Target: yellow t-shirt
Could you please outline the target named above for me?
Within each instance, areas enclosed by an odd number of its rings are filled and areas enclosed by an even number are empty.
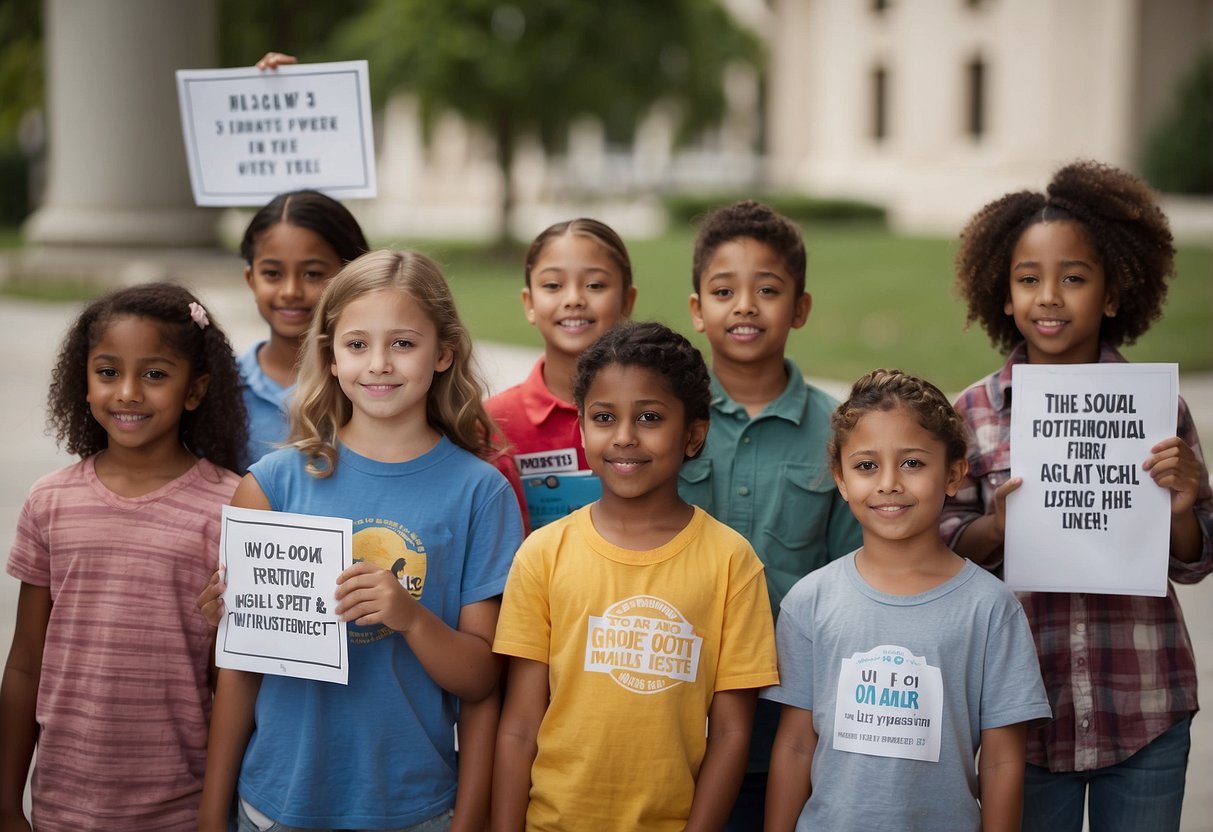
[[[493,650],[541,662],[549,666],[550,702],[539,731],[527,819],[527,830],[682,830],[686,825],[706,744],[706,721],[715,691],[761,687],[778,683],[771,612],[761,563],[743,537],[697,508],[690,523],[666,545],[651,551],[626,550],[610,544],[594,529],[588,506],[531,534],[518,553],[507,582]]]

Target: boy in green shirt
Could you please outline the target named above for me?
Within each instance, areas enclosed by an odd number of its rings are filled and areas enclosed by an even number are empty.
[[[695,243],[690,308],[694,329],[706,334],[711,349],[711,424],[706,444],[700,456],[685,463],[680,474],[679,493],[746,537],[764,562],[773,615],[791,586],[807,573],[860,547],[860,527],[836,488],[826,456],[831,414],[838,401],[804,381],[800,368],[784,354],[788,335],[807,321],[812,299],[805,289],[806,257],[802,236],[795,224],[759,202],[746,201],[716,209],[702,221]],[[756,716],[746,777],[727,830],[762,829],[766,777],[779,710],[760,700]]]

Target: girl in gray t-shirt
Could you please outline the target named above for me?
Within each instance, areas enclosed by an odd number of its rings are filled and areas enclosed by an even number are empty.
[[[930,383],[899,371],[877,370],[859,379],[833,416],[829,454],[837,486],[863,528],[863,547],[798,581],[782,603],[776,636],[781,682],[761,695],[784,705],[771,761],[766,810],[766,829],[1019,830],[1027,722],[1051,716],[1027,622],[1020,604],[998,579],[949,550],[939,537],[938,521],[946,495],[954,494],[967,469],[964,425],[944,395]]]

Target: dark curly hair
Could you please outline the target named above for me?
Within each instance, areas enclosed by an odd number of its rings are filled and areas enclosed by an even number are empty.
[[[956,411],[945,394],[929,381],[896,369],[876,369],[861,377],[853,384],[848,398],[835,409],[831,417],[832,434],[827,447],[827,457],[836,472],[841,466],[841,450],[848,437],[863,416],[871,411],[889,411],[899,406],[905,408],[914,415],[919,425],[933,435],[945,445],[947,463],[966,459],[967,443],[964,419]]]
[[[330,245],[343,263],[348,263],[370,249],[357,221],[346,207],[336,200],[314,190],[300,190],[280,194],[260,209],[249,222],[240,245],[240,254],[247,265],[252,265],[260,235],[281,222],[315,232]]]
[[[1119,302],[1116,316],[1103,318],[1100,338],[1114,346],[1134,343],[1160,316],[1174,268],[1174,246],[1167,218],[1158,205],[1156,195],[1145,182],[1120,169],[1091,161],[1080,161],[1059,168],[1044,193],[1026,190],[1006,195],[980,209],[962,232],[956,260],[956,287],[967,306],[966,326],[978,320],[996,347],[1007,353],[1024,339],[1013,319],[1003,311],[1009,295],[1012,254],[1023,232],[1032,224],[1059,221],[1076,222],[1100,259],[1109,292]]]
[[[626,294],[633,284],[633,275],[630,257],[623,241],[617,233],[608,225],[592,218],[577,218],[571,220],[555,223],[544,230],[532,241],[524,259],[524,269],[525,285],[530,288],[532,271],[547,244],[551,239],[569,234],[587,237],[597,242],[620,271],[623,281],[623,292]]]
[[[596,376],[609,365],[633,366],[647,369],[660,376],[666,388],[683,403],[687,423],[709,419],[711,395],[708,371],[701,354],[686,338],[660,323],[624,321],[606,332],[581,354],[577,363],[573,393],[578,410],[584,412],[585,399]]]
[[[747,200],[718,208],[705,216],[700,223],[694,245],[692,279],[694,291],[699,293],[701,278],[717,249],[723,244],[741,238],[752,238],[768,246],[783,262],[793,279],[797,298],[804,294],[806,286],[806,250],[800,230],[794,223],[765,204],[752,200]]]
[[[191,451],[226,469],[239,470],[247,442],[247,421],[236,362],[229,341],[209,313],[210,323],[203,329],[192,319],[190,305],[198,301],[192,293],[176,284],[152,283],[112,291],[91,302],[78,316],[65,335],[52,376],[48,399],[48,433],[53,433],[60,448],[84,458],[106,449],[109,437],[101,424],[94,419],[87,401],[89,351],[99,342],[110,324],[123,317],[141,317],[158,324],[167,347],[189,360],[191,378],[209,374],[209,383],[203,400],[195,410],[183,412],[180,424],[181,441]]]

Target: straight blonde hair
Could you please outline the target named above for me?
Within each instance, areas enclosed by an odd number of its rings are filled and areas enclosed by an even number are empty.
[[[288,444],[308,456],[307,473],[320,478],[330,476],[337,464],[338,431],[352,416],[352,406],[332,372],[334,334],[339,318],[349,304],[364,295],[391,288],[409,296],[436,327],[440,348],[449,350],[453,360],[446,370],[435,374],[427,396],[427,422],[456,445],[490,460],[499,453],[492,439],[497,430],[484,407],[485,387],[474,367],[471,337],[460,319],[450,289],[437,264],[419,252],[382,250],[367,253],[348,263],[328,284],[320,301],[301,352],[297,387],[290,413],[290,433]]]

